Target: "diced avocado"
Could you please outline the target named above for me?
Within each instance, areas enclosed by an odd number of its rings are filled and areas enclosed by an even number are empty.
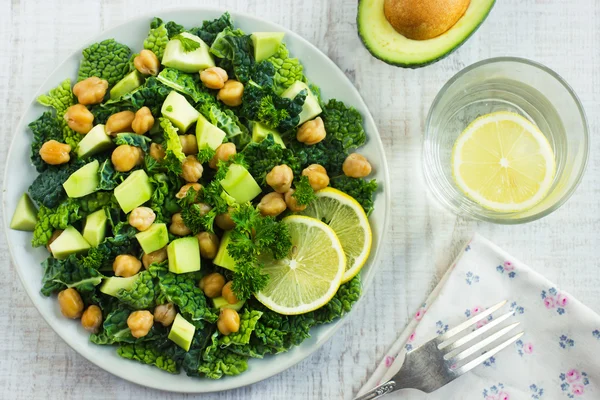
[[[258,143],[262,142],[269,134],[273,136],[274,142],[280,145],[284,148],[286,147],[280,135],[277,131],[273,130],[262,124],[254,121],[252,128],[252,141]]]
[[[110,91],[110,100],[118,99],[124,95],[131,92],[143,84],[144,80],[141,74],[136,70],[134,70],[128,74],[119,81],[115,85]]]
[[[132,288],[139,276],[139,273],[130,277],[110,277],[105,279],[100,287],[100,292],[112,296],[116,297],[118,292],[122,289],[128,290]]]
[[[26,231],[34,231],[37,220],[37,211],[35,206],[32,201],[29,197],[27,193],[24,193],[19,200],[16,207],[10,224],[10,228],[15,230]]]
[[[64,259],[71,254],[78,254],[87,251],[91,246],[77,230],[72,226],[68,226],[49,246],[54,257],[58,259]]]
[[[175,318],[171,327],[168,337],[168,339],[172,341],[186,351],[189,351],[194,335],[195,331],[195,327],[182,316],[178,313]]]
[[[282,42],[284,36],[284,32],[255,32],[251,34],[251,39],[253,43],[254,51],[254,57],[256,62],[259,62],[265,60],[275,54],[278,50]]]
[[[236,303],[232,304],[228,303],[226,299],[223,297],[212,298],[214,306],[214,307],[220,309],[218,310],[225,309],[232,309],[236,311],[242,310],[241,309],[245,303],[245,300],[241,300]]]
[[[171,91],[163,103],[161,110],[162,115],[167,118],[179,129],[182,134],[186,132],[192,124],[198,120],[200,113],[188,102],[184,96],[175,91]]]
[[[262,191],[260,187],[249,172],[242,166],[238,164],[231,164],[224,179],[220,181],[220,183],[224,190],[239,203],[244,203],[253,199],[261,193]]]
[[[384,10],[384,0],[361,0],[358,5],[358,32],[364,44],[373,56],[387,63],[401,67],[416,68],[431,64],[445,57],[462,45],[476,30],[484,21],[494,5],[495,0],[471,0],[464,14],[449,29],[433,38],[424,40],[412,40],[397,32],[387,19]],[[430,29],[432,24],[422,21],[412,20],[411,25],[417,29]],[[423,11],[421,15],[433,15]],[[413,15],[419,15],[416,11]],[[398,11],[403,9],[399,6]]]
[[[166,224],[162,223],[155,223],[151,226],[145,231],[140,232],[135,235],[138,241],[144,252],[144,253],[148,254],[153,252],[162,248],[168,244],[169,238],[168,232]]]
[[[105,132],[105,125],[99,124],[92,128],[83,138],[77,146],[77,154],[79,158],[87,157],[99,153],[112,147],[113,143],[111,137]]]
[[[221,239],[219,249],[217,254],[213,261],[213,264],[232,271],[235,271],[235,261],[226,248],[231,241],[231,231],[226,231],[223,235]]]
[[[185,237],[174,240],[170,243],[167,248],[169,271],[173,273],[180,274],[190,272],[199,271],[201,267],[200,254],[198,239],[195,237]]]
[[[85,224],[83,231],[83,236],[86,241],[93,247],[97,246],[104,240],[106,232],[106,228],[107,218],[105,211],[101,209],[87,216]]]
[[[69,178],[63,183],[63,187],[70,198],[80,198],[96,191],[99,183],[98,170],[99,172],[99,164],[98,160],[94,160],[79,169],[69,176]]]
[[[303,90],[307,90],[307,96],[304,103],[302,111],[300,115],[299,125],[307,121],[312,119],[321,114],[322,110],[316,97],[305,83],[300,81],[297,81],[282,93],[282,97],[293,99],[297,94]]]
[[[132,173],[118,186],[114,189],[114,194],[123,212],[127,213],[151,199],[153,189],[145,170],[137,170]]]
[[[200,47],[193,51],[185,52],[182,43],[176,39],[171,40],[167,43],[162,60],[163,65],[177,69],[184,72],[195,73],[210,67],[214,67],[215,65],[214,60],[209,51],[209,46],[201,39],[199,37],[186,32],[182,32],[181,36],[195,41],[199,43]]]
[[[196,134],[198,149],[210,148],[214,150],[221,145],[226,135],[226,133],[222,130],[208,121],[204,116],[200,114],[196,122]]]

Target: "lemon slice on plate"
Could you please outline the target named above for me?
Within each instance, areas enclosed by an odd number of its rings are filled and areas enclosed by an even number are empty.
[[[546,196],[552,185],[555,173],[555,160],[552,148],[546,137],[537,126],[519,114],[508,112],[495,112],[475,119],[461,134],[455,142],[452,154],[452,170],[456,184],[464,194],[487,209],[503,212],[514,212],[527,210],[537,204]]]
[[[268,308],[280,314],[289,315],[301,314],[320,308],[330,301],[337,291],[341,283],[346,266],[346,259],[342,246],[335,233],[328,225],[316,219],[303,216],[294,215],[285,218],[281,221],[287,225],[291,236],[292,248],[287,258],[279,260],[269,258],[261,259],[264,263],[263,271],[269,274],[270,278],[265,288],[255,294],[256,298]]]
[[[300,214],[308,216],[325,222],[334,230],[345,252],[347,264],[342,283],[349,281],[359,272],[365,263],[370,253],[372,241],[372,234],[368,219],[361,205],[352,197],[334,188],[325,188],[316,193],[317,198]]]

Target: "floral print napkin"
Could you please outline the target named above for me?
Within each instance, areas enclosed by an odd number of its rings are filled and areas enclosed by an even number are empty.
[[[540,399],[545,400],[578,399],[585,400],[600,399],[600,316],[537,273],[483,237],[476,235],[464,248],[426,301],[416,312],[413,319],[388,352],[360,393],[364,392],[389,379],[398,371],[408,351],[467,319],[504,300],[509,303],[494,315],[498,316],[510,310],[514,315],[506,324],[519,320],[522,324],[510,333],[525,332],[517,342],[490,358],[481,365],[437,391],[428,395],[412,390],[397,391],[385,398],[409,399],[511,400]],[[478,326],[488,323],[494,316],[490,316]]]

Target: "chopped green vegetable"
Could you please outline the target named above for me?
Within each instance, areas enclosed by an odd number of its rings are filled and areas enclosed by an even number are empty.
[[[274,86],[274,90],[279,96],[289,87],[297,81],[305,81],[306,79],[303,74],[303,67],[297,58],[289,58],[289,52],[285,44],[282,44],[279,49],[278,53],[267,59],[268,62],[272,63],[275,68]]]
[[[117,42],[113,39],[107,39],[101,42],[95,43],[82,51],[83,58],[81,62],[78,74],[78,82],[90,77],[96,77],[107,80],[110,86],[114,85],[126,75],[129,71],[129,62],[131,51],[128,46]]]
[[[42,287],[41,292],[46,296],[50,295],[66,288],[75,288],[80,294],[88,292],[94,291],[96,286],[102,282],[103,275],[95,269],[80,263],[76,255],[71,255],[63,260],[58,260],[50,256],[42,265],[44,268],[44,274],[42,280]]]
[[[159,118],[160,125],[164,132],[164,141],[166,145],[166,156],[163,162],[168,171],[176,175],[181,175],[182,171],[182,163],[185,158],[185,156],[182,150],[182,146],[177,132],[177,128],[174,127],[169,119],[165,118]]]
[[[217,36],[211,46],[210,51],[212,54],[221,59],[221,67],[227,70],[232,71],[235,76],[240,82],[245,83],[249,81],[253,63],[254,63],[253,57],[252,42],[250,36],[238,29],[236,30],[228,27],[221,32]]]
[[[155,283],[152,276],[149,271],[143,271],[138,274],[138,278],[131,289],[121,289],[117,294],[118,299],[124,304],[136,310],[147,309],[154,306],[159,290],[158,286]]]
[[[222,16],[217,19],[204,21],[201,27],[193,28],[189,30],[190,33],[199,37],[208,45],[211,46],[216,38],[218,34],[227,28],[233,29],[233,25],[232,23],[230,14],[226,11]]]
[[[307,205],[311,203],[316,197],[315,193],[310,184],[307,176],[303,176],[298,180],[296,181],[295,186],[295,191],[292,195],[296,200],[299,205]]]
[[[343,175],[332,178],[330,182],[331,186],[349,195],[359,202],[367,215],[370,215],[374,206],[373,197],[377,190],[378,185],[375,179],[370,180],[366,180],[358,178],[353,178]]]
[[[167,43],[169,39],[168,36],[168,32],[165,26],[159,18],[154,18],[151,24],[151,28],[148,34],[148,36],[144,41],[143,45],[144,49],[151,50],[157,57],[161,61]]]
[[[195,103],[206,97],[206,90],[200,81],[199,74],[190,74],[182,72],[176,69],[167,67],[160,72],[157,78],[159,82],[181,93],[190,97]],[[186,39],[195,43],[199,44],[191,39]]]

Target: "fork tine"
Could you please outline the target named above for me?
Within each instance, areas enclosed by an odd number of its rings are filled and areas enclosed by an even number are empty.
[[[482,320],[504,306],[508,302],[505,300],[489,308],[483,312],[472,317],[466,321],[455,327],[449,330],[445,334],[438,336],[437,340],[441,343],[447,340],[453,336],[461,332],[469,327],[474,324]]]
[[[517,322],[508,326],[489,336],[472,346],[456,355],[448,353],[444,358],[447,359],[449,364],[452,365],[466,358],[480,350],[499,339],[507,333],[519,325],[521,323]]]
[[[469,371],[494,355],[505,348],[510,345],[523,336],[524,332],[521,332],[504,342],[494,348],[457,369],[453,370],[457,377]]]
[[[491,322],[476,330],[453,342],[445,342],[438,345],[438,349],[442,350],[447,348],[447,352],[454,350],[469,342],[477,337],[482,335],[488,331],[495,327],[513,315],[513,311],[510,311],[505,314],[495,319]]]

